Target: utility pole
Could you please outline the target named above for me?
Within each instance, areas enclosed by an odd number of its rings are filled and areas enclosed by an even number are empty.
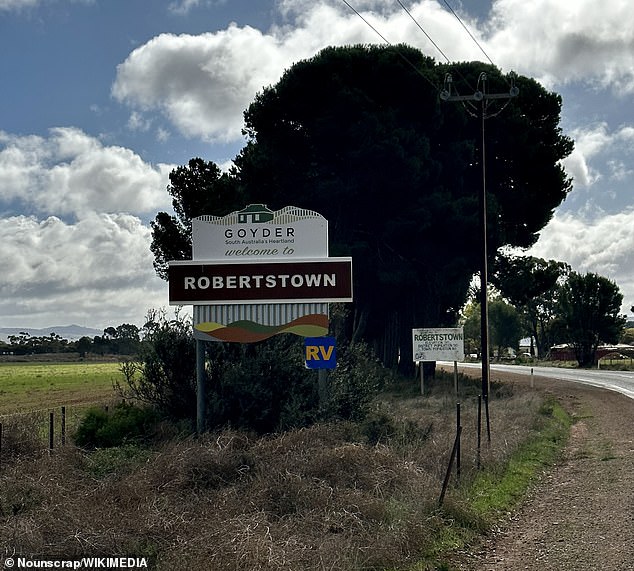
[[[488,117],[487,112],[488,103],[492,100],[509,99],[518,95],[520,90],[512,83],[508,93],[486,93],[486,73],[482,72],[478,78],[478,89],[482,85],[481,89],[476,90],[472,95],[453,95],[451,91],[452,79],[450,74],[446,75],[444,88],[439,95],[442,101],[471,101],[480,102],[481,138],[482,186],[479,196],[479,203],[482,246],[481,251],[480,277],[481,287],[480,297],[481,311],[481,343],[482,365],[482,396],[485,403],[488,437],[490,442],[490,434],[488,408],[489,380],[490,374],[489,351],[488,293],[487,213],[486,182],[486,157],[485,134],[485,121]]]

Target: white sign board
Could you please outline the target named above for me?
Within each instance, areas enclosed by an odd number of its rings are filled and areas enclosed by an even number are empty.
[[[412,329],[413,347],[413,361],[464,361],[464,337],[463,328],[428,328],[424,329]]]
[[[217,261],[232,260],[271,260],[295,258],[319,258],[328,257],[328,229],[327,220],[321,215],[313,211],[292,206],[288,206],[276,211],[272,211],[262,204],[252,204],[239,211],[235,211],[223,217],[213,216],[202,216],[192,219],[192,230],[193,260]]]

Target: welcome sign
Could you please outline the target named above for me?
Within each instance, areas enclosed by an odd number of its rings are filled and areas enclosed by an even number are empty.
[[[262,204],[251,204],[241,210],[233,212],[223,217],[211,216],[202,216],[192,219],[193,260],[255,260],[297,258],[320,258],[328,256],[328,228],[326,219],[321,215],[313,211],[292,206],[288,206],[277,211],[272,211]]]
[[[170,304],[193,304],[194,335],[197,339],[246,343],[259,341],[281,333],[290,333],[305,337],[326,335],[328,331],[328,303],[334,301],[349,301],[352,297],[351,259],[328,258],[328,222],[322,215],[311,210],[290,206],[275,211],[262,204],[251,204],[242,209],[223,216],[205,215],[192,219],[192,261],[170,262]]]

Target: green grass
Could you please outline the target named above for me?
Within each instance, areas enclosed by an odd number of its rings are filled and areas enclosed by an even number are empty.
[[[548,401],[542,406],[535,434],[523,443],[500,471],[490,471],[486,473],[480,473],[473,483],[469,492],[472,508],[480,515],[486,518],[509,511],[514,508],[541,471],[554,463],[567,440],[572,421],[568,415],[556,401]]]
[[[496,466],[488,466],[486,470],[479,471],[472,480],[464,485],[461,498],[443,507],[443,519],[451,521],[452,525],[445,528],[430,551],[430,555],[442,557],[442,553],[465,547],[504,515],[517,507],[543,471],[556,462],[569,437],[572,419],[556,400],[548,400],[541,406],[534,431],[515,451],[504,464]]]
[[[0,415],[23,411],[45,408],[62,405],[94,402],[112,397],[113,393],[112,385],[114,380],[122,380],[118,363],[0,363]]]

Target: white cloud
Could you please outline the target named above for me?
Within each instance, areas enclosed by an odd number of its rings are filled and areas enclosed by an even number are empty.
[[[185,135],[209,141],[235,141],[241,139],[242,114],[258,91],[277,82],[285,69],[298,60],[310,57],[329,45],[345,45],[361,43],[382,43],[379,37],[359,18],[339,2],[308,2],[287,0],[278,6],[285,17],[292,19],[292,23],[272,27],[266,34],[249,26],[240,27],[232,23],[227,29],[195,36],[162,34],[133,51],[117,69],[117,75],[112,91],[115,98],[137,110],[147,111],[159,110]],[[412,14],[422,19],[432,34],[443,39],[449,53],[457,58],[476,49],[455,18],[435,2],[423,2],[412,7]],[[409,42],[423,47],[426,52],[440,59],[440,55],[409,17],[402,11],[392,10],[385,14],[369,13],[365,15],[392,43]],[[374,7],[385,3],[367,2]]]
[[[159,209],[169,208],[169,197],[165,191],[173,165],[160,164],[156,166],[149,165],[131,150],[115,146],[103,146],[100,141],[74,128],[52,128],[49,138],[13,136],[0,132],[0,201],[18,201],[33,211],[44,214],[85,216],[89,212],[129,212],[138,214],[153,213]]]
[[[168,5],[169,11],[179,14],[186,14],[193,8],[198,6],[201,2],[201,0],[180,0],[172,2]]]
[[[9,11],[10,10],[19,10],[35,6],[41,1],[39,0],[0,0],[0,11],[3,10]]]
[[[18,11],[24,9],[32,8],[44,3],[46,0],[0,0],[0,11],[5,10],[7,11],[14,10]],[[96,0],[70,0],[71,2],[89,4],[93,4]]]
[[[184,135],[208,141],[235,141],[241,139],[242,113],[259,90],[278,81],[284,70],[297,61],[311,56],[326,46],[384,42],[370,27],[340,1],[279,0],[277,7],[284,23],[265,32],[232,24],[226,29],[195,36],[162,34],[133,51],[119,67],[112,91],[115,97],[136,109],[162,112]],[[631,19],[631,8],[626,2],[581,0],[575,2],[507,0],[498,0],[493,3],[491,20],[485,25],[462,14],[463,23],[493,61],[505,71],[514,70],[540,79],[551,87],[575,81],[603,86],[612,85],[616,90],[634,92],[634,27],[622,25]],[[456,18],[439,1],[424,0],[407,5],[412,16],[451,61],[487,59]],[[397,4],[376,0],[359,0],[352,5],[391,43],[406,42],[418,47],[439,61],[446,61],[417,25]],[[178,4],[183,10],[191,3]]]
[[[570,81],[594,83],[603,87],[610,86],[617,92],[634,92],[634,27],[623,23],[632,21],[631,3],[619,0],[608,0],[600,3],[595,0],[576,0],[572,2],[562,2],[558,0],[495,0],[493,4],[492,14],[487,41],[491,54],[502,66],[540,77],[548,82],[566,83]]]
[[[593,272],[615,281],[624,295],[623,311],[629,313],[629,309],[634,303],[634,275],[632,271],[634,264],[634,208],[624,212],[604,216],[591,222],[570,214],[556,215],[542,232],[537,244],[529,250],[528,254],[547,259],[554,259],[569,263],[574,270],[582,273]]]
[[[55,323],[63,316],[67,323],[85,323],[93,325],[129,322],[140,324],[148,308],[167,306],[166,284],[156,277],[152,265],[153,257],[149,249],[150,231],[138,218],[125,214],[92,214],[74,224],[68,224],[55,217],[39,220],[34,217],[18,216],[0,219],[0,265],[3,269],[0,285],[0,313],[5,324],[40,326]]]

